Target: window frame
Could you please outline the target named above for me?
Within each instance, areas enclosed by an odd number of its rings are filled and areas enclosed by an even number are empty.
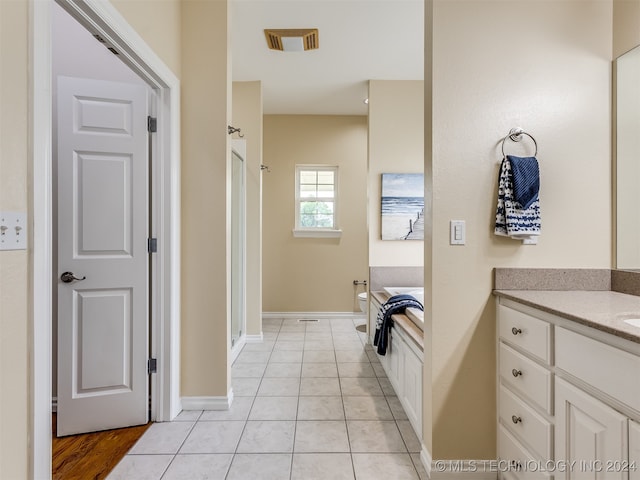
[[[295,219],[293,233],[294,237],[321,238],[335,238],[341,236],[342,231],[339,227],[339,168],[337,165],[303,164],[295,164]],[[334,173],[334,183],[333,181],[334,193],[332,198],[333,206],[333,227],[303,227],[300,222],[300,209],[302,201],[309,201],[301,196],[300,185],[301,171],[306,171],[325,172],[330,171]]]

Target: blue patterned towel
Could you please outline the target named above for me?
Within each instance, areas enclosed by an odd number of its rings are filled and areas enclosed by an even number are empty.
[[[501,163],[498,188],[498,197],[496,213],[495,234],[521,240],[539,236],[541,231],[541,222],[539,196],[536,196],[528,208],[522,208],[521,204],[515,200],[513,189],[513,177],[511,171],[511,163],[506,157]]]
[[[424,311],[423,305],[413,296],[404,294],[392,296],[381,306],[378,312],[376,322],[376,330],[373,343],[377,348],[376,352],[380,355],[385,355],[388,343],[388,334],[393,325],[392,315],[404,312],[409,307],[417,308]]]
[[[522,209],[526,209],[530,207],[533,202],[537,199],[540,185],[538,160],[534,157],[519,157],[507,155],[507,159],[509,160],[512,172],[513,184],[513,192],[515,201],[519,203]]]

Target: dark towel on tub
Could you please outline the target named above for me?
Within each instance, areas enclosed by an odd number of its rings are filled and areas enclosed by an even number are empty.
[[[385,356],[388,343],[388,335],[393,324],[392,315],[405,312],[406,308],[412,307],[424,311],[423,305],[414,297],[410,295],[396,295],[389,298],[380,308],[377,315],[376,330],[374,340],[374,346],[377,346],[377,353]]]

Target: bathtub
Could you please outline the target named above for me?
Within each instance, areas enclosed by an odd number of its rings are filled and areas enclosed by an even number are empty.
[[[405,294],[410,295],[417,299],[420,303],[424,305],[424,287],[384,287],[384,291],[385,291],[390,295],[396,295]]]
[[[411,295],[423,305],[424,305],[424,287],[384,287],[384,291],[393,296],[403,294]],[[423,311],[419,310],[420,309],[410,307],[406,309],[405,313],[412,322],[422,330],[424,330],[424,316]]]

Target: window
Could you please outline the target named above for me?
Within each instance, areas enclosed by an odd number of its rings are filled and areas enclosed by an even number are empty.
[[[338,228],[337,216],[338,194],[338,166],[296,165],[296,218],[294,236],[320,237],[331,236],[340,236],[341,232]]]

